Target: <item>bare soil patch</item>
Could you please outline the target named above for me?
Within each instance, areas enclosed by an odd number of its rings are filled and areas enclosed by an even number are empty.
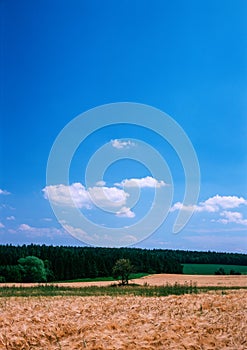
[[[247,290],[242,290],[225,292],[224,294],[216,292],[178,296],[158,297],[111,297],[107,296],[99,297],[60,297],[0,298],[0,349],[26,350],[33,349],[45,349],[50,350],[61,349],[65,350],[82,349],[99,350],[116,349],[127,350],[184,349],[196,350],[225,349],[240,350],[247,349],[246,335],[247,331]]]

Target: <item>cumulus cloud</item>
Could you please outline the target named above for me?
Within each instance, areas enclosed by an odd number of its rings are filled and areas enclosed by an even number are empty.
[[[231,196],[223,196],[217,195],[208,199],[204,202],[200,202],[196,209],[198,211],[217,212],[222,209],[230,209],[237,208],[241,205],[247,205],[247,199],[246,201],[243,197]]]
[[[80,183],[75,183],[68,186],[62,184],[58,185],[47,186],[42,190],[45,198],[50,200],[57,205],[71,207],[84,208],[88,209],[92,209],[94,203],[95,204],[100,207],[107,208],[116,208],[121,207],[125,204],[129,194],[123,190],[116,187],[108,187],[104,186],[98,187],[97,186],[87,189]]]
[[[102,186],[104,187],[97,187],[89,188],[88,192],[89,192],[91,198],[95,204],[101,207],[118,207],[122,206],[126,203],[127,197],[130,195],[123,190],[116,187],[108,187]]]
[[[130,194],[123,189],[122,187],[159,188],[167,185],[163,180],[160,181],[150,176],[143,178],[124,179],[121,183],[116,183],[111,187],[105,186],[105,181],[98,181],[95,186],[87,189],[80,183],[74,183],[70,185],[66,185],[62,184],[46,186],[42,191],[45,199],[50,200],[55,205],[67,207],[76,207],[80,209],[85,209],[89,210],[94,208],[95,205],[104,210],[113,210],[118,217],[126,217],[131,218],[135,217],[134,212],[127,207],[126,203]]]
[[[117,149],[129,148],[135,146],[135,143],[129,140],[125,140],[115,139],[110,141],[112,142],[111,143],[112,147],[116,148]]]
[[[182,205],[184,204],[180,202],[177,202],[170,208],[170,212],[173,212],[177,210],[182,210],[195,211],[195,207],[197,206],[188,206]]]
[[[247,225],[247,219],[243,219],[243,214],[239,212],[228,210],[231,209],[235,209],[241,206],[247,206],[247,200],[242,197],[232,196],[223,196],[218,195],[211,197],[206,200],[201,202],[197,205],[191,206],[185,206],[180,202],[175,203],[170,210],[171,213],[177,210],[188,210],[200,213],[206,213],[217,214],[221,217],[218,219],[212,219],[211,222],[217,222],[225,224],[232,223],[243,225]]]
[[[0,222],[0,229],[3,228],[5,228],[5,225],[4,224]]]
[[[15,220],[15,216],[8,216],[7,218],[6,216],[6,220],[10,221],[14,221]]]
[[[0,189],[0,195],[8,195],[11,193],[5,190]]]
[[[246,226],[247,226],[247,219],[245,219],[243,218],[243,214],[238,212],[227,211],[223,211],[223,212],[219,214],[223,217],[222,218],[216,221],[224,224],[233,223],[240,224]]]
[[[116,216],[119,217],[129,218],[133,218],[135,217],[135,213],[133,211],[132,212],[130,208],[126,207],[122,207],[117,213],[116,211]]]
[[[106,182],[102,180],[100,182],[99,180],[96,184],[96,186],[97,186],[101,187],[106,185]]]
[[[189,206],[185,206],[180,202],[175,203],[171,209],[170,210],[171,212],[177,210],[193,210],[196,212],[202,212],[215,213],[225,209],[232,209],[237,208],[241,205],[247,205],[247,199],[246,201],[243,197],[231,196],[223,196],[217,195],[215,196],[210,198],[205,201],[199,203],[199,205]]]
[[[27,224],[20,224],[18,229],[21,231],[31,231],[36,228],[30,226]]]
[[[115,183],[115,186],[124,187],[130,187],[149,188],[158,188],[166,186],[166,184],[163,180],[159,181],[156,179],[150,176],[146,176],[148,177],[137,179],[139,178],[126,179],[122,181],[120,182],[122,183]]]
[[[52,238],[52,239],[57,236],[62,236],[66,235],[65,231],[54,227],[48,227],[50,228],[44,227],[37,227],[31,226],[27,224],[24,223],[20,225],[19,226],[16,232],[14,229],[11,233],[17,233],[21,231],[21,232],[25,234],[25,236],[30,238],[35,237],[43,237]]]
[[[92,204],[89,193],[81,183],[74,183],[68,186],[61,184],[57,185],[53,185],[47,186],[42,190],[46,199],[48,199],[57,205],[64,206],[73,207],[75,206],[79,208],[85,208],[90,209]]]

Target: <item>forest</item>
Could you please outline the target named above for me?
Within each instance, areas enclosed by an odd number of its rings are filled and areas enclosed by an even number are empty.
[[[0,245],[0,281],[13,282],[23,281],[23,274],[20,273],[25,270],[26,278],[28,277],[27,268],[27,262],[22,259],[31,256],[41,259],[46,272],[44,280],[49,281],[61,281],[88,278],[103,277],[112,276],[112,269],[117,260],[122,259],[129,259],[134,268],[133,272],[138,273],[183,273],[183,264],[193,263],[202,264],[217,264],[238,265],[247,266],[247,255],[236,253],[205,252],[176,250],[151,249],[129,248],[110,248],[88,247],[56,246],[38,245],[31,244],[31,245],[14,246],[10,245]]]

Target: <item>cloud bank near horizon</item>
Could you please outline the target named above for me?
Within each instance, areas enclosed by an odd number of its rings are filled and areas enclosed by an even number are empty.
[[[237,211],[232,211],[229,209],[236,209],[242,207],[247,206],[247,201],[244,197],[230,196],[222,196],[218,195],[211,197],[206,200],[201,202],[197,205],[193,206],[186,206],[179,202],[176,203],[171,207],[170,212],[173,212],[177,210],[192,210],[196,213],[206,213],[213,214],[215,213],[219,214],[220,218],[211,220],[212,222],[216,222],[220,223],[225,224],[233,223],[242,225],[247,226],[247,219],[244,219],[243,214]]]

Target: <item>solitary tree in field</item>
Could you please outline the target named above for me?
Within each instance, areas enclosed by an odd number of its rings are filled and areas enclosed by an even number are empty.
[[[113,277],[117,279],[120,277],[121,279],[121,285],[125,285],[128,284],[129,280],[129,277],[133,269],[133,267],[131,264],[129,259],[121,259],[117,260],[114,266],[112,271],[113,273]]]

